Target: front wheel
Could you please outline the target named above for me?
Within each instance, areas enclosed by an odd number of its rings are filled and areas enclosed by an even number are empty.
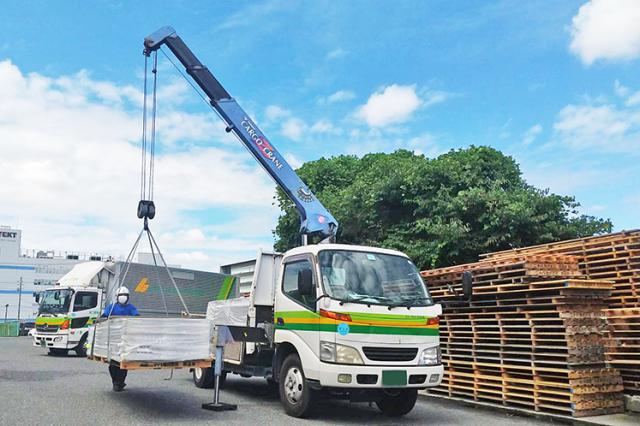
[[[417,389],[386,389],[383,391],[383,395],[376,403],[376,405],[383,414],[390,417],[399,417],[408,414],[414,407],[417,400]]]
[[[288,415],[299,418],[304,417],[310,414],[314,407],[316,396],[315,391],[308,386],[302,367],[300,359],[297,354],[291,354],[284,361],[280,370],[279,384],[280,398],[285,410]]]
[[[86,357],[87,355],[87,350],[86,346],[87,334],[84,334],[81,339],[79,343],[74,349],[75,352],[77,356],[82,357]]]

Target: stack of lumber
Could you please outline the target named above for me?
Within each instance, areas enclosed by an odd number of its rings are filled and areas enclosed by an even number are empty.
[[[614,281],[614,287],[608,302],[609,308],[640,308],[640,230],[632,230],[617,233],[558,242],[481,255],[487,260],[509,259],[515,255],[528,255],[541,254],[545,255],[562,254],[580,257],[580,269],[583,275],[590,279]]]
[[[607,330],[601,314],[613,287],[611,282],[584,279],[580,271],[579,260],[576,256],[536,254],[528,255],[515,254],[470,264],[421,272],[436,302],[446,302],[441,323],[441,344],[445,374],[441,386],[429,391],[436,394],[578,417],[622,411],[622,380],[617,370],[605,366]],[[455,304],[455,293],[460,292],[462,272],[469,270],[474,274],[474,300],[469,304]]]
[[[610,338],[608,350],[606,354],[608,363],[612,366],[619,370],[623,380],[625,392],[631,394],[640,394],[640,308],[627,308],[625,309],[610,309],[604,311],[606,316],[608,325]]]

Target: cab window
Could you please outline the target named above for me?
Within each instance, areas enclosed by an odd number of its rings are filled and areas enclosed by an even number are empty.
[[[288,296],[288,297],[310,309],[315,311],[315,306],[316,296],[315,285],[312,295],[300,295],[298,291],[298,275],[301,270],[307,270],[312,271],[312,266],[310,261],[306,260],[300,260],[285,264],[283,282],[283,293]]]
[[[98,294],[95,292],[84,292],[80,291],[75,294],[74,304],[73,307],[73,311],[79,311],[91,309],[96,307],[98,302]]]

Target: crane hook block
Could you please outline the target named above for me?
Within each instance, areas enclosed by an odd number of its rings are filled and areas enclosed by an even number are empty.
[[[137,211],[137,215],[140,219],[144,218],[153,219],[155,216],[156,211],[154,202],[150,200],[140,200],[138,206]]]

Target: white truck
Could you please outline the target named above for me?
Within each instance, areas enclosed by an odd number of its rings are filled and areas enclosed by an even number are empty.
[[[278,384],[281,401],[287,413],[296,417],[308,416],[320,394],[357,401],[373,401],[383,413],[392,416],[403,416],[414,407],[418,390],[439,385],[443,374],[439,344],[438,318],[442,310],[441,305],[433,303],[415,266],[405,254],[397,251],[369,247],[335,244],[318,244],[295,248],[283,254],[260,253],[257,260],[250,297],[210,302],[207,316],[217,325],[242,326],[264,328],[268,337],[268,343],[230,343],[225,348],[223,375],[234,373],[244,377],[259,376]],[[193,370],[193,379],[197,387],[213,387],[213,368]]]
[[[40,304],[35,322],[34,345],[48,349],[49,353],[53,355],[63,355],[72,349],[78,356],[86,356],[85,344],[89,329],[101,312],[103,304],[104,293],[113,277],[113,271],[107,267],[108,262],[92,261],[77,264],[52,287],[36,295],[36,301]]]

